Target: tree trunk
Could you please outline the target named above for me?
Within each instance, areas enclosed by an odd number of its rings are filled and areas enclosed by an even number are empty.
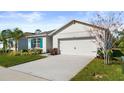
[[[16,51],[18,51],[18,39],[17,42],[17,46],[16,49],[17,47]]]
[[[3,40],[3,48],[5,54],[7,50],[7,41],[5,40]]]
[[[108,56],[106,50],[104,50],[104,64],[108,64]]]
[[[17,50],[18,46],[18,40],[15,40],[15,51],[18,51],[18,48]]]
[[[106,30],[104,34],[104,64],[109,64],[109,57],[108,52],[109,48],[108,44],[109,46],[108,37],[107,39],[108,35],[108,30]]]

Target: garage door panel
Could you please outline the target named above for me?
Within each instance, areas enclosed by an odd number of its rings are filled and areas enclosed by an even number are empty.
[[[93,40],[92,39],[81,39],[77,40],[60,40],[60,48],[61,54],[76,55],[96,55],[96,52],[97,48],[95,43],[91,41]]]
[[[77,55],[81,55],[79,54],[84,55],[89,55],[96,54],[96,48],[97,50],[96,45],[91,41],[93,40],[77,40],[75,41],[76,43],[76,51],[75,51]]]
[[[73,48],[72,45],[72,41],[68,40],[68,41],[63,40],[65,41],[60,41],[60,48],[61,54],[73,54],[73,50],[72,52]]]

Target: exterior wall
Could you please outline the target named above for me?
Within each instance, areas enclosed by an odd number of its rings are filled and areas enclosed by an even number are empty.
[[[4,42],[0,41],[0,49],[3,48],[3,43]],[[15,50],[15,47],[14,46],[12,47],[9,48],[9,46],[7,49]],[[14,44],[15,46],[15,42],[13,40],[13,46]]]
[[[46,53],[47,51],[47,43],[46,45],[47,41],[46,37],[42,37],[42,42],[43,44],[42,45],[43,53]],[[27,42],[28,46],[28,49],[31,49],[31,39],[33,38],[28,38],[28,44]]]
[[[74,24],[73,24],[70,26],[59,32],[55,35],[53,37],[53,48],[58,48],[58,39],[65,38],[72,38],[85,37],[90,37],[91,36],[89,31],[90,27],[88,26],[76,23]]]
[[[47,44],[45,43],[47,43],[46,39],[47,41],[46,37],[43,37],[43,46],[42,50],[43,48],[43,53],[46,53],[47,51]]]
[[[28,49],[31,49],[31,38],[28,38]]]
[[[12,43],[13,41],[13,47],[9,48],[12,50],[15,50],[15,41],[13,39]]]
[[[3,43],[4,42],[0,41],[0,49],[3,48]]]
[[[6,49],[15,50],[15,40],[11,38],[9,39],[7,39],[8,48]]]
[[[28,49],[28,39],[24,37],[20,39],[18,43],[18,50],[27,49]]]
[[[47,53],[52,47],[52,37],[46,37],[46,41]]]

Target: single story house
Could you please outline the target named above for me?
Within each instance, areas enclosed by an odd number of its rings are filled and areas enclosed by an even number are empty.
[[[21,38],[20,39],[18,43],[18,50],[27,49],[32,49],[34,48],[43,49],[44,54],[45,53],[49,52],[49,50],[53,48],[57,48],[59,50],[60,54],[69,55],[96,55],[96,52],[98,48],[101,48],[100,44],[101,45],[103,46],[103,41],[97,40],[95,39],[98,39],[97,36],[91,35],[92,34],[90,29],[94,28],[98,30],[104,30],[104,28],[100,27],[94,25],[79,21],[75,20],[72,20],[63,26],[58,29],[54,30],[41,32],[42,31],[35,31],[35,33],[25,33],[25,35]],[[14,41],[10,39],[9,42],[9,48],[12,48],[10,49],[15,50]],[[0,47],[2,47],[2,42],[0,42]],[[98,41],[100,42],[97,42]]]
[[[39,48],[43,49],[44,54],[45,53],[49,51],[49,49],[54,48],[58,48],[58,49],[60,53],[60,54],[71,55],[96,55],[97,48],[99,47],[99,46],[96,41],[96,36],[92,36],[90,30],[91,28],[102,29],[103,31],[103,28],[90,24],[75,20],[73,20],[63,26],[56,30],[49,31],[40,33],[37,33],[34,35],[27,36],[28,40],[28,49],[35,48]],[[102,41],[101,42],[102,44]]]

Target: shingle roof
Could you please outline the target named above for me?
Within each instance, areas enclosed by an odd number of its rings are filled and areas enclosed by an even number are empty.
[[[33,33],[33,34],[26,36],[29,37],[35,37],[42,36],[46,36],[54,31],[55,31],[55,29],[53,30],[47,31],[41,32],[43,33],[37,34]]]

